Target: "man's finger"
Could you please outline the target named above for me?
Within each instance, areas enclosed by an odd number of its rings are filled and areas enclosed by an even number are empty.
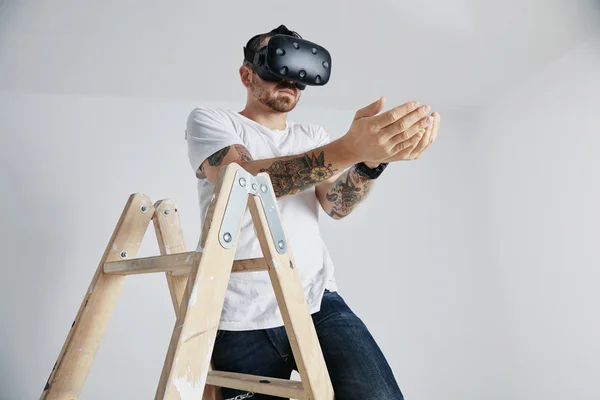
[[[390,157],[393,161],[394,160],[406,159],[408,154],[410,154],[417,145],[422,138],[426,130],[422,129],[407,140],[400,143],[393,147],[392,152],[395,153],[394,156]]]
[[[393,136],[397,134],[407,130],[413,125],[424,118],[430,110],[430,105],[424,105],[409,113],[392,124],[382,129],[381,134],[385,136]],[[428,124],[432,122],[433,118],[430,120],[426,120]],[[421,129],[427,126],[422,124]],[[421,121],[422,123],[425,121]]]
[[[439,113],[435,112],[431,114],[433,118],[434,116],[434,120],[432,128],[432,133],[430,139],[430,143],[432,143],[436,140],[440,124],[441,117]]]
[[[359,110],[355,114],[354,120],[355,120],[367,117],[371,117],[376,115],[382,110],[385,103],[385,97],[380,97],[378,100]]]
[[[391,162],[407,160],[417,159],[421,156],[417,152],[416,148],[421,142],[426,143],[423,137],[425,134],[425,129],[421,129],[417,134],[412,133],[410,138],[406,140],[399,140],[396,146],[392,148],[395,154],[387,159],[383,160],[383,162]],[[435,112],[431,115],[433,122],[430,129],[431,131],[428,143],[425,144],[425,149],[431,145],[436,140],[440,124],[441,117],[439,113]],[[418,127],[419,124],[416,124],[407,131],[411,132]],[[394,139],[401,138],[404,133],[396,136]]]
[[[418,158],[422,152],[430,145],[430,140],[432,133],[433,123],[430,123],[427,127],[423,136],[416,147],[415,148],[410,154],[414,154]]]
[[[416,149],[411,154],[411,156],[414,155],[415,159],[419,159],[424,152],[426,150],[432,145],[436,138],[439,126],[440,115],[435,111],[432,115],[433,120],[431,124],[428,128],[423,138]]]
[[[393,108],[390,110],[379,115],[377,115],[371,118],[371,122],[372,126],[376,129],[382,129],[394,123],[416,109],[419,105],[419,101],[411,101],[400,106]]]
[[[411,138],[415,134],[431,125],[431,120],[427,117],[421,119],[418,123],[414,123],[405,130],[399,133],[394,134],[389,140],[390,145],[394,146],[398,144]]]

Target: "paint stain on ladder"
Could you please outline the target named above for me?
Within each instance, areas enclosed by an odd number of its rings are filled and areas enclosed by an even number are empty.
[[[199,377],[195,379],[191,376],[192,372],[189,364],[185,375],[174,379],[173,384],[179,394],[181,400],[197,400],[202,398],[206,381],[206,376],[211,358],[211,353],[207,352],[204,362],[196,373],[204,372],[203,377]],[[211,342],[210,335],[207,335],[207,349],[211,349]]]

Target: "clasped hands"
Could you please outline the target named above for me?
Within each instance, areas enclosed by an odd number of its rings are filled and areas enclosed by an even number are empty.
[[[380,114],[385,104],[385,98],[383,97],[373,103],[357,111],[349,131],[345,137],[356,151],[358,156],[370,167],[374,167],[382,163],[387,163],[404,160],[416,160],[436,141],[440,123],[440,114],[436,112],[431,112],[431,107],[426,104],[422,105],[417,101],[412,101]]]

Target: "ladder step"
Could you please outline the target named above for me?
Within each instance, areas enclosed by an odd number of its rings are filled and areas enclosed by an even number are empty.
[[[201,258],[202,252],[191,251],[193,252],[184,252],[166,255],[138,258],[109,262],[105,262],[103,267],[106,274],[121,275],[127,275],[162,272],[170,272],[174,275],[182,275],[187,274],[191,271],[191,266]],[[256,258],[252,259],[235,260],[232,268],[232,272],[246,272],[267,270],[268,268],[264,258]]]
[[[210,385],[246,391],[280,397],[298,399],[304,399],[305,395],[302,382],[293,380],[266,377],[237,373],[212,370],[208,372],[207,380],[207,384]]]

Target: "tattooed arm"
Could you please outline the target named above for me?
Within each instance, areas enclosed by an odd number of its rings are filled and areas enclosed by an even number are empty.
[[[316,187],[316,195],[324,211],[330,216],[335,219],[341,219],[350,214],[368,195],[374,183],[374,181],[362,175],[356,170],[355,165],[344,172],[333,177]]]
[[[218,176],[218,172],[221,167],[230,163],[235,162],[241,165],[254,161],[248,150],[242,145],[236,144],[234,145],[228,146],[216,152],[207,158],[200,166],[196,172],[196,176],[199,177],[201,172],[205,173],[207,178],[214,184]]]
[[[263,172],[268,172],[277,198],[295,194],[318,185],[357,162],[348,156],[349,152],[345,149],[343,141],[337,140],[326,145],[304,153],[296,155],[262,160],[254,160],[245,147],[241,145],[235,145],[227,147],[215,153],[206,159],[200,167],[210,181],[214,184],[217,180],[219,169],[232,162],[236,162],[253,175]]]

